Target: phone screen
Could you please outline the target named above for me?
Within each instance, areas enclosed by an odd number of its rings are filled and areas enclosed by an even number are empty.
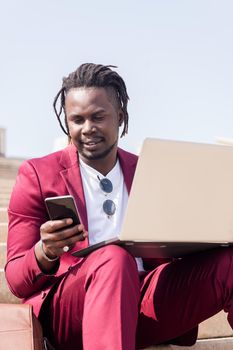
[[[51,220],[57,220],[67,218],[72,218],[73,222],[72,226],[75,225],[80,224],[80,222],[76,205],[73,197],[69,195],[65,196],[51,197],[45,199],[45,202],[48,213]]]

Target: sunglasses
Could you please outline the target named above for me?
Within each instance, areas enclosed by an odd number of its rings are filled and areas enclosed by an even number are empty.
[[[106,213],[108,217],[110,217],[114,214],[116,210],[116,206],[114,202],[112,200],[108,199],[103,202],[103,211]],[[113,191],[113,187],[112,183],[109,179],[105,178],[101,179],[97,176],[98,178],[101,190],[106,194],[110,193]]]

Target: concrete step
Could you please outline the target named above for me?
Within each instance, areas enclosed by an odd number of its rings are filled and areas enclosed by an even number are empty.
[[[0,194],[7,193],[11,193],[13,187],[15,183],[15,178],[13,179],[4,178],[0,178]]]
[[[7,188],[13,185],[15,182],[16,177],[12,178],[8,177],[4,177],[2,175],[0,178],[0,187],[5,187]]]
[[[6,249],[6,243],[0,243],[0,269],[3,269],[5,265],[6,261],[6,254],[7,256]]]
[[[8,287],[5,277],[4,270],[2,269],[0,269],[0,287],[1,285],[0,292],[0,303],[21,303],[21,301],[12,294]]]
[[[7,192],[5,191],[6,192],[2,191],[0,193],[0,199],[1,201],[5,201],[9,202],[10,197],[12,192],[12,190],[11,190]]]
[[[7,240],[8,228],[8,224],[6,223],[0,223],[0,243],[2,242],[6,242]]]
[[[230,326],[227,320],[227,315],[228,314],[223,311],[222,311],[207,320],[203,322],[199,325],[199,330],[198,337],[202,339],[209,338],[229,337],[233,337],[233,331]]]
[[[2,179],[1,177],[0,182],[0,207],[7,207],[9,203],[9,201],[12,191],[15,181],[16,180],[8,179]]]
[[[0,198],[7,199],[5,198],[10,199],[11,194],[12,192],[12,188],[7,189],[5,188],[1,189],[0,190]]]
[[[143,350],[232,350],[233,348],[233,338],[214,338],[216,339],[212,339],[198,340],[197,342],[194,346],[190,347],[184,347],[172,345],[162,345],[150,347]]]
[[[10,197],[10,193],[8,194],[4,193],[6,194],[1,194],[0,197],[0,207],[8,207],[9,205]]]
[[[7,192],[9,193],[4,192],[6,193],[0,193],[0,202],[2,202],[0,205],[0,207],[6,207],[8,206],[12,191]],[[3,204],[6,203],[7,203],[7,205]]]
[[[2,200],[6,200],[9,201],[10,197],[12,191],[8,191],[8,192],[1,191],[0,195],[0,199]]]
[[[13,184],[9,184],[6,188],[6,186],[1,186],[0,189],[0,195],[5,194],[10,194],[12,190],[13,186]]]
[[[5,178],[1,177],[0,180],[0,194],[7,193],[11,193],[13,187],[15,183],[15,178],[11,179],[12,178]]]
[[[0,223],[4,223],[8,222],[8,220],[7,207],[1,207],[0,205]]]
[[[10,185],[11,187],[13,183],[14,184],[16,177],[16,175],[14,178],[6,177],[1,176],[0,179],[0,186],[2,187],[4,186],[8,188]]]
[[[0,199],[8,199],[8,201],[11,195],[12,190],[6,191],[5,187],[2,191],[0,188]]]
[[[9,198],[1,199],[0,197],[0,207],[8,207],[9,203]]]
[[[18,170],[18,169],[20,165],[23,161],[23,159],[8,158],[0,157],[0,178],[13,179],[16,177]]]

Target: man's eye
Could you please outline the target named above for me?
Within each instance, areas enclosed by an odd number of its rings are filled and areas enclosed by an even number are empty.
[[[82,124],[83,122],[83,118],[75,118],[74,121],[75,124]]]
[[[95,115],[94,119],[97,121],[101,121],[105,118],[101,115]]]

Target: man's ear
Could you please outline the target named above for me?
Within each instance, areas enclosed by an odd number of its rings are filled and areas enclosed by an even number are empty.
[[[65,118],[64,122],[65,120],[65,125],[67,130],[68,136],[70,136],[68,124],[66,115],[65,114]]]
[[[119,126],[121,126],[123,122],[124,118],[124,114],[121,108],[119,111]]]

